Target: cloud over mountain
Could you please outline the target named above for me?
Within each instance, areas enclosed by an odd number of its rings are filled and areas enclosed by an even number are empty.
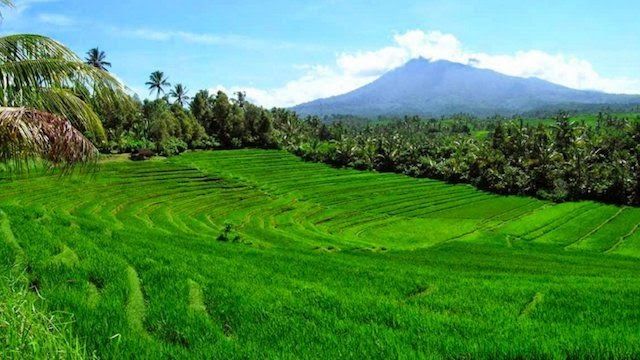
[[[540,109],[558,108],[578,106],[640,104],[640,96],[606,94],[608,93],[573,89],[536,78],[527,78],[510,76],[490,70],[445,60],[436,60],[430,61],[423,58],[417,58],[383,75],[371,83],[346,94],[317,100],[299,105],[293,108],[299,113],[319,116],[337,114],[354,115],[371,117],[389,115],[395,116],[410,115],[439,116],[463,112],[483,116],[488,116],[496,114],[509,115]]]
[[[338,54],[334,64],[308,66],[307,72],[301,77],[276,88],[265,89],[248,86],[235,86],[228,89],[234,91],[245,90],[251,100],[266,106],[291,106],[313,100],[346,93],[373,81],[383,74],[401,65],[414,58],[423,57],[432,60],[445,60],[470,65],[477,68],[493,70],[506,75],[521,77],[535,77],[575,89],[599,91],[628,94],[640,93],[640,79],[624,78],[610,78],[600,75],[587,60],[564,54],[551,54],[538,50],[524,50],[511,54],[493,54],[471,51],[465,48],[460,40],[453,35],[435,31],[412,30],[393,36],[393,44],[376,50]]]

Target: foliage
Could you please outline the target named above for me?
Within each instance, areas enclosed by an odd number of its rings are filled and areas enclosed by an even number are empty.
[[[0,357],[10,359],[86,359],[87,356],[79,341],[73,338],[71,331],[70,322],[72,315],[63,313],[49,314],[37,308],[36,296],[24,284],[27,279],[22,276],[6,278],[4,275],[0,280]]]
[[[277,142],[283,147],[308,160],[325,162],[335,166],[403,173],[411,176],[436,178],[452,182],[470,183],[482,189],[504,194],[532,195],[556,201],[591,199],[620,204],[640,204],[640,149],[637,145],[640,138],[640,119],[617,118],[601,113],[592,125],[572,121],[568,115],[561,113],[550,123],[499,119],[477,120],[462,116],[447,120],[423,120],[415,117],[387,123],[347,125],[339,121],[328,125],[315,118],[299,119],[296,115],[286,110],[273,111],[275,117]],[[477,136],[474,132],[487,130],[488,136]]]
[[[90,138],[99,143],[105,140],[105,134],[100,119],[87,99],[93,97],[101,99],[102,103],[111,104],[121,101],[123,97],[123,86],[108,73],[84,63],[72,52],[61,44],[49,38],[37,35],[10,35],[0,37],[0,73],[2,80],[0,98],[5,125],[0,130],[4,148],[3,159],[23,162],[29,159],[38,158],[51,161],[53,165],[61,167],[95,159],[96,148],[80,134],[79,130],[84,132]],[[21,134],[14,133],[15,129],[22,129]]]
[[[20,170],[34,159],[42,159],[47,161],[50,165],[63,167],[68,164],[86,163],[97,160],[97,152],[93,144],[67,121],[61,117],[48,113],[22,108],[0,108],[0,161],[7,163],[13,163],[15,169]]]
[[[107,142],[100,148],[106,152],[128,152],[142,148],[153,148],[160,154],[168,156],[179,154],[187,149],[198,149],[255,147],[272,148],[276,146],[273,125],[273,117],[270,111],[249,103],[245,100],[231,102],[223,92],[219,92],[215,97],[211,97],[207,91],[201,91],[196,94],[188,109],[184,107],[188,98],[186,90],[182,85],[177,85],[170,94],[177,100],[171,105],[166,97],[141,102],[136,98],[131,98],[116,104],[102,104],[98,98],[92,99],[99,112],[104,127],[107,131]]]
[[[226,222],[223,227],[223,228],[222,232],[218,235],[217,240],[223,242],[231,242],[238,243],[242,242],[242,239],[240,235],[235,231],[234,232],[233,224],[228,222]]]
[[[155,71],[150,75],[149,80],[146,84],[148,87],[151,93],[156,92],[156,98],[159,99],[161,94],[165,94],[165,88],[171,86],[167,79],[162,71]]]
[[[190,98],[188,95],[188,91],[184,85],[180,84],[176,84],[174,88],[170,91],[169,95],[170,97],[175,99],[175,104],[180,105],[178,106],[184,107],[188,103]]]
[[[104,51],[100,51],[98,47],[90,49],[87,53],[85,60],[88,65],[92,66],[101,70],[106,71],[108,67],[111,67],[111,63],[106,60],[106,55]]]
[[[232,102],[224,92],[220,91],[213,98],[206,90],[197,93],[190,107],[192,114],[204,128],[207,134],[217,139],[223,148],[240,148],[248,146],[270,148],[275,146],[273,134],[272,116],[270,112],[247,102],[244,93],[238,93],[240,98]]]
[[[169,137],[164,139],[158,144],[157,149],[161,155],[166,156],[171,156],[178,155],[184,152],[188,149],[188,145],[182,140],[178,138],[174,137]]]

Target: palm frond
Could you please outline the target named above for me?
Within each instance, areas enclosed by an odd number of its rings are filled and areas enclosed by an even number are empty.
[[[91,107],[84,102],[91,97],[98,97],[104,102],[120,102],[126,99],[124,88],[116,78],[102,70],[84,63],[72,52],[56,41],[39,35],[11,35],[0,37],[0,100],[5,107],[27,107],[51,112],[67,119],[80,128],[91,131],[99,137],[104,135],[99,119]]]
[[[32,59],[37,58],[61,58],[73,61],[81,61],[76,54],[59,42],[45,36],[33,34],[14,34],[0,37],[0,61],[15,61]]]
[[[68,121],[58,116],[48,113],[22,107],[14,108],[0,107],[0,161],[9,163],[13,162],[19,169],[32,159],[37,158],[43,159],[53,166],[66,169],[77,164],[95,162],[98,157],[98,151],[90,141]]]
[[[63,88],[49,88],[42,89],[38,92],[29,93],[29,97],[25,102],[30,104],[30,107],[61,116],[71,122],[71,124],[79,128],[90,132],[95,136],[96,140],[104,141],[106,136],[100,119],[93,109],[91,105],[81,99],[73,89]]]
[[[33,88],[40,88],[50,86],[61,86],[80,85],[91,89],[95,92],[111,92],[116,94],[124,89],[118,80],[108,73],[90,65],[77,61],[60,58],[43,58],[39,59],[24,59],[4,62],[0,59],[0,78],[3,82],[3,87],[12,88],[18,90]]]
[[[106,61],[106,54],[104,51],[100,51],[98,47],[90,49],[87,53],[87,57],[85,59],[85,63],[89,65],[99,69],[103,71],[107,71],[106,67],[111,67],[112,65],[110,62]]]

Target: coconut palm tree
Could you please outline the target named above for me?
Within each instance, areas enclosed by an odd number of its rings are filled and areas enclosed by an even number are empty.
[[[93,109],[85,100],[92,98],[107,102],[116,102],[125,98],[123,86],[111,75],[86,64],[68,48],[56,41],[44,36],[19,34],[0,37],[0,161],[13,163],[20,167],[30,160],[36,158],[47,161],[54,166],[67,168],[72,165],[96,160],[98,152],[94,145],[83,135],[82,131],[90,132],[98,141],[105,138],[101,122]],[[12,1],[0,0],[0,5],[13,6]]]
[[[159,99],[161,93],[164,94],[165,92],[164,88],[172,86],[171,85],[162,71],[155,71],[150,75],[149,80],[146,84],[149,87],[150,93],[156,92],[157,99]]]
[[[186,87],[185,87],[181,84],[176,84],[174,88],[170,91],[169,95],[173,98],[175,99],[175,103],[178,104],[183,107],[189,102],[190,98],[188,95],[188,91]]]
[[[107,71],[106,67],[111,67],[111,63],[106,61],[106,55],[104,51],[100,51],[98,47],[90,49],[87,53],[86,62],[87,64],[104,71]]]

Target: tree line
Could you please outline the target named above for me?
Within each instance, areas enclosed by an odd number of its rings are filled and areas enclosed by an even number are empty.
[[[206,90],[199,91],[192,99],[189,95],[189,90],[182,84],[177,84],[173,87],[163,72],[155,71],[150,76],[146,85],[155,99],[146,99],[142,101],[136,96],[132,97],[128,101],[117,103],[101,104],[99,98],[94,99],[108,139],[99,146],[103,152],[130,152],[141,149],[150,149],[161,155],[169,156],[178,154],[189,149],[235,148],[252,147],[272,148],[276,146],[273,137],[272,115],[270,111],[247,102],[245,93],[239,92],[231,100],[222,90],[212,95]],[[110,64],[105,61],[104,53],[95,48],[88,52],[87,63],[105,70]]]
[[[323,162],[339,167],[402,173],[410,176],[434,178],[456,183],[468,183],[482,189],[502,194],[528,195],[555,201],[590,199],[619,204],[640,205],[640,116],[618,117],[603,113],[599,113],[594,123],[572,121],[566,113],[559,113],[551,122],[514,120],[496,118],[481,120],[463,116],[448,120],[425,120],[414,117],[388,123],[366,124],[325,123],[316,118],[300,119],[291,112],[281,111],[275,121],[279,145],[308,160]]]
[[[308,160],[365,170],[390,171],[418,177],[427,177],[472,184],[480,188],[503,194],[531,195],[556,201],[591,199],[620,204],[640,205],[640,120],[637,115],[630,117],[616,117],[601,112],[593,124],[576,121],[561,112],[551,123],[494,118],[481,120],[462,115],[447,119],[404,118],[399,120],[371,122],[362,119],[335,117],[328,122],[315,117],[302,118],[287,109],[264,109],[248,102],[244,93],[235,93],[233,99],[223,92],[199,91],[192,99],[183,84],[171,85],[164,72],[152,72],[146,85],[156,98],[142,100],[127,95],[119,82],[108,74],[109,63],[104,52],[96,48],[89,51],[84,62],[62,45],[48,38],[36,35],[11,35],[3,37],[0,64],[10,73],[2,89],[3,107],[0,118],[4,125],[0,130],[0,161],[20,163],[34,158],[48,161],[55,166],[84,163],[96,159],[94,144],[104,152],[127,152],[148,147],[163,155],[174,155],[189,149],[258,147],[286,149]],[[54,72],[46,66],[53,58],[61,71]]]

